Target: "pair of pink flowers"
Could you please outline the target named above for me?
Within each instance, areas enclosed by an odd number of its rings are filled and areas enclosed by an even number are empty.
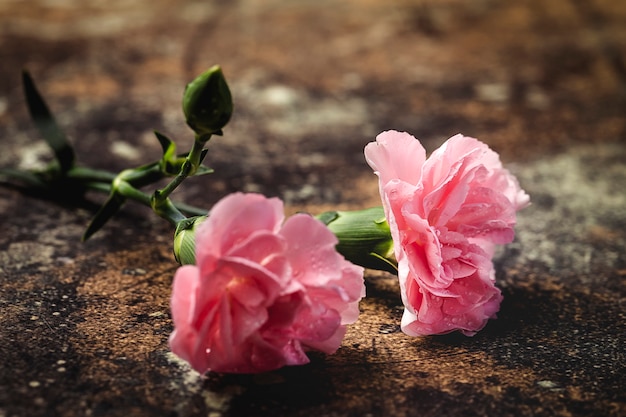
[[[304,214],[298,214],[284,220],[282,201],[253,194],[233,194],[217,203],[195,233],[196,264],[182,266],[175,275],[171,305],[175,330],[170,338],[171,351],[187,361],[199,372],[260,372],[308,362],[306,350],[333,353],[339,348],[348,324],[357,320],[359,313],[358,303],[365,294],[362,268],[347,261],[335,250],[338,240],[322,222]],[[392,239],[397,263],[402,297],[405,307],[401,328],[409,335],[439,334],[457,330],[471,336],[497,313],[502,296],[495,285],[492,257],[495,245],[513,240],[516,211],[528,204],[529,199],[512,175],[502,167],[496,153],[478,140],[458,135],[450,139],[427,159],[423,147],[409,134],[390,131],[381,134],[365,148],[366,160],[380,178],[380,191],[391,236],[382,239]]]

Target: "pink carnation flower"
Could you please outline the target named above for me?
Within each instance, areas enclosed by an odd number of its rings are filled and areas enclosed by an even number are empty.
[[[170,346],[173,352],[190,363],[193,368],[202,373],[208,371],[246,373],[267,371],[287,365],[298,365],[310,362],[304,351],[314,349],[330,354],[339,348],[348,324],[355,322],[359,314],[358,303],[365,293],[362,268],[351,264],[335,251],[337,239],[322,223],[308,215],[298,213],[284,221],[282,202],[276,198],[268,199],[260,195],[238,193],[226,197],[215,205],[207,219],[199,225],[196,234],[196,264],[179,267],[174,279],[171,306],[175,329],[170,338]]]
[[[440,334],[458,330],[471,336],[484,327],[488,319],[494,317],[499,308],[502,297],[495,285],[495,275],[491,259],[496,244],[503,244],[513,241],[516,211],[529,204],[529,197],[520,187],[515,177],[502,167],[498,155],[478,140],[460,135],[450,138],[427,159],[423,146],[411,134],[394,131],[380,133],[375,141],[365,147],[365,159],[378,176],[381,196],[394,243],[394,250],[398,266],[398,274],[405,311],[401,323],[403,331],[410,335]]]

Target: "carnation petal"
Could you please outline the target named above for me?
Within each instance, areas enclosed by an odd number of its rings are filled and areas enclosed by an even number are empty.
[[[394,178],[414,185],[420,181],[420,169],[426,158],[425,150],[419,141],[409,134],[405,132],[400,132],[391,130],[380,133],[376,138],[376,142],[372,142],[366,145],[364,152],[366,161],[379,177],[382,187]]]
[[[328,338],[324,340],[317,341],[311,340],[307,340],[305,343],[307,348],[314,349],[323,352],[327,354],[332,354],[336,352],[341,345],[341,343],[345,335],[347,330],[345,325],[340,325],[342,326],[337,327],[334,333]]]
[[[292,331],[294,336],[306,344],[316,342],[320,342],[328,340],[335,333],[341,322],[341,318],[339,314],[336,310],[327,307],[324,303],[319,303],[310,302],[300,309],[292,327]]]
[[[224,198],[214,205],[207,219],[199,225],[196,234],[196,259],[202,259],[209,255],[218,257],[230,248],[248,238],[251,233],[261,230],[276,231],[280,226],[284,218],[282,202],[278,199],[268,199],[258,194],[251,194],[235,193]]]
[[[288,261],[284,254],[286,250],[286,242],[280,237],[272,233],[263,230],[253,233],[240,244],[228,251],[223,258],[231,260],[239,259],[245,264],[257,264],[273,274],[274,277],[283,285],[289,280],[290,268]]]
[[[182,265],[177,271],[174,277],[171,300],[171,310],[172,318],[175,322],[184,323],[190,323],[192,319],[194,308],[195,295],[199,287],[199,269],[194,265]]]
[[[294,279],[307,286],[314,286],[325,285],[328,281],[338,278],[341,272],[341,262],[343,258],[336,251],[337,238],[322,222],[306,214],[297,214],[287,219],[279,233],[287,240],[289,249],[286,253],[291,265]],[[303,236],[308,237],[303,240]]]
[[[286,284],[284,277],[278,276],[262,266],[243,257],[225,257],[222,261],[222,266],[219,273],[228,276],[230,279],[219,296],[231,296],[237,299],[243,304],[253,308],[263,305],[271,305],[280,294]]]
[[[199,287],[198,268],[192,265],[185,265],[178,269],[174,279],[171,301],[171,309],[172,319],[175,325],[175,329],[169,337],[169,343],[171,351],[188,362],[199,372],[204,372],[206,369],[206,361],[204,357],[197,357],[196,352],[198,337],[197,331],[192,324],[194,313],[196,309],[196,297]]]

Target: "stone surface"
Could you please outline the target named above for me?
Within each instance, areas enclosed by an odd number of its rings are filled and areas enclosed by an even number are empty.
[[[596,416],[626,415],[626,323],[626,143],[626,4],[609,0],[441,1],[273,1],[36,1],[0,1],[0,167],[40,168],[50,157],[27,116],[19,84],[20,70],[28,67],[74,145],[82,164],[115,171],[155,160],[161,150],[151,131],[155,128],[177,139],[184,150],[191,140],[179,107],[184,84],[213,63],[221,64],[233,90],[236,112],[223,137],[210,142],[208,162],[217,173],[185,183],[179,197],[205,208],[230,191],[243,190],[281,196],[291,212],[303,209],[314,213],[333,208],[360,208],[378,204],[375,178],[364,162],[361,148],[382,129],[409,130],[431,150],[458,131],[481,139],[497,150],[531,196],[534,205],[520,213],[517,240],[497,253],[498,283],[506,297],[498,318],[472,339],[458,335],[412,339],[398,330],[402,307],[395,276],[367,271],[367,295],[359,322],[351,327],[341,349],[333,356],[311,354],[312,364],[254,376],[198,375],[168,352],[167,338],[172,328],[167,301],[175,268],[169,226],[143,208],[131,205],[85,244],[79,239],[96,206],[53,202],[25,194],[10,186],[0,186],[0,416],[400,416]],[[94,203],[103,202],[100,195],[89,195]]]

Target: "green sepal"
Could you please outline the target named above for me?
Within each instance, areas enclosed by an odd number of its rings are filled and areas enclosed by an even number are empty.
[[[200,164],[194,174],[194,176],[204,175],[209,174],[214,172],[215,171],[211,168]],[[203,149],[200,156],[199,161],[201,163],[205,158],[208,153],[208,149]]]
[[[195,229],[200,223],[206,219],[206,216],[195,216],[197,217],[192,217],[182,220],[177,223],[174,238],[174,246],[173,244],[175,258],[181,265],[190,264],[195,264]]]
[[[397,264],[394,258],[393,245],[389,226],[385,218],[383,207],[375,207],[356,211],[333,211],[320,214],[317,218],[326,224],[329,229],[335,234],[339,241],[336,248],[347,260],[367,268],[397,273]]]
[[[339,217],[339,213],[336,211],[328,211],[316,216],[317,219],[321,221],[326,225],[330,224],[333,221]]]
[[[198,176],[203,175],[210,174],[214,172],[214,170],[206,166],[202,165],[199,165],[194,175],[194,176]]]
[[[24,92],[29,112],[37,128],[52,150],[58,163],[61,174],[64,174],[73,167],[75,159],[74,152],[65,135],[60,129],[42,97],[38,91],[32,78],[27,71],[22,71],[22,77]]]

